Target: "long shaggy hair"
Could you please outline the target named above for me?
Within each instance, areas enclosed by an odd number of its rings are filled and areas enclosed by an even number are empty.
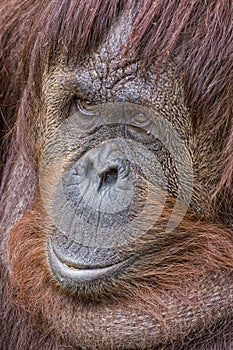
[[[19,104],[23,104],[24,99],[39,97],[41,90],[41,80],[44,70],[57,57],[59,50],[66,52],[67,62],[75,57],[79,61],[84,54],[96,48],[104,38],[112,24],[125,8],[132,8],[133,20],[132,30],[125,48],[125,52],[136,52],[144,68],[152,63],[156,62],[158,69],[163,64],[172,52],[178,49],[182,56],[180,69],[185,72],[185,97],[195,126],[201,128],[203,123],[207,124],[210,132],[224,134],[224,144],[221,154],[222,164],[219,168],[221,174],[218,191],[227,186],[232,192],[233,166],[233,137],[232,104],[233,90],[232,86],[233,76],[233,62],[232,57],[233,49],[232,2],[217,0],[211,1],[165,0],[129,1],[119,0],[113,1],[98,0],[94,2],[90,1],[76,1],[62,0],[58,2],[44,1],[40,2],[30,1],[3,1],[0,7],[2,29],[0,36],[1,54],[1,64],[2,104],[5,127],[10,127],[15,120]],[[29,103],[25,103],[24,107],[19,110],[18,121],[18,127],[23,128],[17,134],[25,134],[25,118],[29,113],[25,113]]]
[[[100,346],[95,337],[92,324],[102,324],[102,309],[106,317],[106,328],[111,322],[111,315],[116,316],[119,311],[123,316],[126,310],[133,313],[137,312],[149,315],[161,327],[156,342],[168,342],[168,347],[163,349],[180,348],[180,342],[188,342],[188,347],[183,349],[192,349],[193,329],[190,329],[190,319],[196,333],[202,338],[193,349],[206,349],[205,345],[210,343],[211,339],[205,339],[203,333],[211,327],[213,315],[221,322],[220,314],[226,317],[233,302],[232,272],[233,266],[233,249],[232,232],[221,226],[198,221],[196,217],[188,212],[180,226],[166,241],[164,237],[164,226],[167,221],[168,209],[161,218],[156,229],[145,239],[141,239],[141,247],[148,245],[151,252],[137,262],[126,276],[120,277],[113,285],[105,286],[100,298],[96,289],[96,296],[92,293],[92,299],[85,303],[85,290],[82,294],[63,291],[49,271],[46,253],[47,232],[50,224],[41,204],[37,200],[35,206],[19,222],[12,231],[8,244],[9,258],[12,274],[7,288],[2,288],[2,298],[7,301],[3,306],[4,319],[1,330],[4,341],[7,345],[6,349],[29,349],[33,348],[46,350],[55,349],[75,349],[70,344],[71,336],[66,344],[64,330],[69,334],[76,334],[79,340],[79,345],[94,350]],[[106,335],[104,329],[105,343],[100,347],[107,350],[112,348],[112,343],[117,342],[116,335],[111,331]],[[181,317],[178,328],[173,324],[172,319],[177,317],[176,312],[177,307]],[[226,319],[219,327],[218,332],[225,327]],[[146,341],[146,348],[150,348],[150,342]],[[4,275],[3,280],[8,281],[8,276]],[[81,329],[77,328],[80,322],[82,324]],[[18,322],[14,319],[16,313]],[[9,325],[12,329],[9,335]],[[225,331],[226,339],[229,335]]]
[[[14,349],[74,349],[72,345],[65,345],[66,333],[61,336],[54,331],[53,317],[59,321],[62,328],[72,328],[77,312],[86,313],[87,323],[91,321],[90,313],[82,309],[74,295],[64,292],[49,273],[46,254],[46,233],[49,227],[48,219],[36,194],[37,170],[34,147],[35,141],[33,132],[36,121],[36,113],[40,108],[43,75],[62,53],[66,55],[67,64],[75,59],[78,64],[83,56],[98,47],[107,35],[111,27],[125,10],[132,14],[132,29],[123,49],[124,54],[134,53],[141,65],[141,70],[145,72],[151,64],[155,64],[158,72],[171,55],[179,53],[180,69],[184,78],[185,102],[189,110],[195,132],[199,132],[204,128],[211,134],[217,145],[212,155],[218,162],[218,182],[212,195],[212,201],[218,201],[220,209],[218,221],[206,224],[189,211],[180,226],[170,238],[165,250],[158,252],[156,260],[153,253],[148,254],[146,264],[138,270],[136,265],[126,279],[119,280],[118,293],[112,291],[109,309],[121,297],[127,307],[129,299],[133,304],[137,300],[138,308],[144,309],[164,327],[161,338],[173,342],[172,325],[168,324],[164,315],[167,310],[166,305],[175,294],[176,306],[182,300],[186,307],[190,306],[194,318],[195,304],[207,311],[206,320],[196,318],[202,336],[201,328],[209,327],[215,311],[212,305],[208,308],[210,288],[216,293],[216,311],[220,316],[227,314],[226,309],[233,304],[232,270],[233,266],[232,209],[233,187],[233,112],[232,108],[233,92],[233,51],[232,2],[225,0],[204,1],[200,0],[140,0],[136,1],[116,0],[77,1],[65,0],[56,1],[12,0],[3,0],[0,6],[0,21],[2,28],[0,35],[1,69],[0,73],[1,97],[1,119],[2,138],[1,155],[4,166],[1,191],[2,218],[2,231],[0,240],[5,248],[5,230],[9,227],[7,199],[9,192],[18,184],[11,184],[11,175],[18,158],[22,153],[29,170],[28,180],[17,185],[29,190],[26,196],[28,206],[35,199],[33,206],[12,229],[7,246],[11,271],[7,271],[4,252],[2,259],[3,263],[0,267],[0,299],[2,307],[1,316],[3,326],[0,337],[7,345],[1,350]],[[178,331],[182,340],[189,332],[184,323]],[[80,344],[88,342],[89,348],[97,349],[96,344],[80,336]],[[187,285],[190,281],[193,293],[197,293],[197,300],[191,300]],[[168,207],[159,224],[161,231],[169,213]],[[142,244],[156,245],[156,238],[152,235],[147,243],[142,240]],[[222,301],[218,301],[217,284],[223,289]],[[210,340],[206,339],[198,349],[205,349]],[[106,300],[104,295],[102,300],[96,300],[101,308]],[[43,312],[52,317],[43,321]],[[208,276],[208,283],[202,280],[200,276]],[[107,340],[110,349],[111,338]],[[12,195],[12,203],[16,200]],[[225,326],[221,324],[219,330]]]

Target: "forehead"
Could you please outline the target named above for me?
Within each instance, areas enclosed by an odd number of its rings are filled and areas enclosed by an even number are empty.
[[[110,29],[107,35],[100,45],[88,54],[81,58],[77,65],[75,61],[68,66],[62,66],[78,83],[82,88],[82,93],[92,100],[99,100],[98,95],[101,96],[101,102],[112,99],[115,94],[116,97],[116,91],[122,90],[121,82],[129,86],[128,82],[135,78],[139,73],[139,65],[138,61],[135,57],[135,53],[131,50],[127,55],[125,52],[125,45],[131,29],[131,15],[129,11],[126,17],[125,13]],[[128,91],[130,90],[128,86]]]
[[[183,89],[181,85],[181,76],[176,75],[176,64],[175,59],[169,59],[158,74],[155,67],[152,64],[146,71],[134,49],[130,48],[130,44],[127,40],[130,34],[132,26],[132,19],[131,10],[121,16],[113,25],[99,46],[83,56],[78,62],[75,58],[70,60],[67,65],[66,52],[62,52],[62,57],[52,66],[49,72],[46,76],[47,84],[45,84],[47,94],[54,92],[62,87],[65,91],[69,89],[84,99],[90,100],[96,103],[103,102],[125,101],[139,103],[147,105],[157,103],[161,104],[163,100],[167,100],[168,96],[179,96],[183,94]],[[128,46],[126,51],[126,41]],[[177,104],[181,99],[177,99]]]
[[[123,14],[111,28],[99,46],[83,56],[77,63],[77,59],[69,60],[68,65],[64,51],[61,59],[56,62],[51,68],[45,80],[44,89],[45,100],[49,109],[54,112],[56,108],[55,103],[64,99],[68,99],[75,95],[81,99],[88,100],[95,104],[109,102],[128,102],[135,103],[155,108],[156,112],[168,119],[175,122],[182,120],[183,126],[188,119],[188,113],[184,104],[182,78],[176,74],[176,59],[169,59],[158,74],[156,70],[155,66],[151,65],[148,70],[145,70],[140,60],[133,49],[125,51],[125,45],[132,29],[132,20],[131,11]]]

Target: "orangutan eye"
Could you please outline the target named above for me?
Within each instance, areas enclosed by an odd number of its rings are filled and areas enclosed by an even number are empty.
[[[76,106],[77,108],[82,114],[91,116],[96,115],[97,112],[94,105],[90,101],[79,98],[76,98]]]
[[[150,120],[147,117],[144,113],[140,113],[140,112],[136,114],[130,119],[131,124],[137,126],[146,126]]]
[[[88,100],[83,99],[75,95],[72,99],[70,104],[69,115],[71,118],[69,121],[70,123],[75,122],[74,127],[78,127],[76,128],[81,132],[88,133],[92,131],[99,125],[100,125],[100,120],[101,114],[99,113],[98,106],[94,104]]]
[[[130,118],[130,124],[133,126],[144,128],[149,126],[150,125],[152,121],[151,120],[146,114],[142,113],[139,112]]]

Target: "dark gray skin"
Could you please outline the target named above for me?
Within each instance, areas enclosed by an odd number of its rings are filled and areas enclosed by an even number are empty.
[[[126,201],[128,196],[134,191],[136,200],[132,212],[140,210],[138,202],[144,199],[145,193],[139,191],[139,181],[144,186],[142,177],[138,180],[134,179],[136,172],[133,168],[128,169],[119,147],[114,150],[119,157],[111,155],[112,150],[103,142],[118,136],[124,137],[124,132],[108,125],[78,140],[61,136],[56,142],[56,148],[60,154],[55,154],[52,141],[55,130],[73,113],[80,112],[80,101],[90,101],[91,105],[103,103],[129,102],[155,109],[155,123],[157,114],[171,123],[189,150],[194,166],[194,186],[193,195],[190,205],[194,212],[214,221],[214,209],[211,205],[210,196],[211,188],[217,180],[218,175],[215,171],[217,165],[209,155],[213,141],[208,134],[208,130],[203,130],[201,134],[193,136],[189,114],[183,97],[182,77],[175,74],[178,57],[174,56],[163,68],[158,78],[153,68],[146,72],[140,70],[140,61],[133,58],[121,59],[121,45],[127,35],[126,21],[120,21],[97,51],[84,58],[78,67],[73,65],[65,66],[62,56],[44,75],[43,92],[43,109],[37,120],[36,132],[37,136],[38,164],[41,184],[35,202],[42,203],[44,219],[44,230],[49,233],[43,243],[46,248],[43,258],[43,264],[53,277],[53,283],[60,298],[52,313],[54,300],[48,300],[43,309],[43,316],[62,337],[76,349],[80,346],[84,349],[223,349],[221,329],[217,337],[217,348],[212,342],[208,342],[199,328],[209,328],[212,313],[222,315],[227,313],[227,305],[219,286],[223,285],[228,277],[220,278],[217,273],[212,275],[206,281],[206,276],[201,276],[198,284],[183,286],[183,299],[174,295],[169,291],[163,295],[161,291],[151,299],[151,292],[155,290],[156,286],[147,281],[144,286],[133,277],[142,266],[157,264],[161,251],[166,250],[167,240],[175,236],[158,230],[158,237],[141,237],[127,245],[113,247],[87,247],[80,244],[79,238],[84,227],[74,237],[69,235],[72,223],[68,223],[65,232],[61,233],[50,219],[43,201],[44,197],[52,198],[55,185],[46,185],[47,193],[43,192],[44,167],[69,154],[70,158],[66,162],[66,185],[71,187],[70,197],[73,183],[72,168],[79,172],[81,167],[86,171],[81,179],[81,186],[88,178],[90,191],[97,193],[104,192],[106,185],[112,191],[127,179],[126,191],[119,195],[118,201]],[[31,199],[30,194],[24,192],[26,179],[25,164],[19,158],[18,169],[12,172],[12,178],[22,175],[22,193],[18,187],[21,208],[27,207]],[[139,144],[155,145],[155,140],[142,129],[128,126],[128,138],[134,140]],[[124,219],[108,216],[101,219],[108,228],[116,229]],[[201,333],[196,336],[195,341],[183,346],[179,339],[197,330]],[[168,192],[171,197],[176,195],[176,175],[169,185]],[[18,209],[11,208],[13,222],[18,220]],[[228,290],[228,304],[232,303],[233,290]],[[161,197],[164,189],[159,189],[154,198]],[[81,107],[84,116],[91,106]],[[207,289],[211,289],[211,301],[208,301]],[[207,177],[210,167],[212,179],[208,181]],[[232,345],[229,339],[225,349],[230,349]],[[96,228],[96,240],[100,239]],[[108,196],[103,196],[104,200],[109,201]],[[169,166],[165,164],[165,173]],[[162,299],[163,305],[157,301]],[[74,317],[66,317],[71,313]],[[4,256],[5,262],[9,258]],[[10,199],[7,209],[9,211]]]
[[[193,153],[194,141],[191,137],[191,124],[189,120],[188,112],[184,104],[181,82],[181,77],[175,76],[175,62],[169,62],[165,69],[160,75],[155,85],[156,71],[140,72],[140,63],[133,58],[125,59],[121,56],[122,47],[129,28],[123,18],[118,24],[98,50],[87,57],[77,66],[68,67],[59,62],[46,76],[44,84],[44,101],[47,123],[52,126],[48,128],[48,134],[43,134],[44,145],[38,147],[45,155],[42,159],[42,166],[55,162],[71,153],[73,159],[66,164],[65,186],[72,187],[68,195],[70,200],[77,195],[78,190],[75,186],[75,182],[80,181],[79,187],[85,186],[85,179],[90,179],[86,191],[94,192],[93,196],[100,194],[99,205],[105,201],[107,208],[112,200],[108,199],[115,187],[119,197],[114,202],[126,201],[135,185],[133,178],[129,179],[127,186],[119,193],[119,188],[124,181],[125,175],[121,178],[120,173],[125,171],[124,157],[128,157],[127,151],[122,155],[122,144],[116,145],[116,149],[111,150],[111,144],[107,145],[103,142],[116,137],[129,137],[137,142],[152,145],[157,141],[145,132],[144,128],[136,128],[128,125],[126,132],[108,125],[96,130],[88,136],[64,135],[60,132],[54,137],[53,132],[55,127],[74,114],[79,113],[77,118],[90,119],[89,114],[96,109],[95,105],[106,103],[115,103],[128,102],[137,105],[152,107],[154,111],[153,120],[156,124],[156,116],[158,115],[172,123],[182,139],[190,148],[190,153]],[[69,234],[72,224],[73,216],[71,221],[61,234],[55,227],[48,249],[49,260],[53,272],[58,279],[60,283],[73,289],[88,289],[92,292],[96,283],[98,288],[102,274],[106,278],[104,269],[98,280],[94,274],[93,269],[99,274],[99,268],[104,268],[113,265],[113,275],[119,264],[127,267],[137,254],[138,247],[121,246],[117,248],[102,248],[100,242],[97,249],[83,246],[78,243],[84,231],[89,229],[84,227],[77,233]],[[119,224],[125,219],[123,214],[114,219],[114,215],[106,218],[97,218],[94,225],[101,225],[101,221],[114,232]],[[82,272],[67,271],[68,275],[73,277],[63,278],[58,270],[62,268],[54,255],[53,248],[61,259],[71,266],[81,267]],[[209,201],[208,194],[204,197],[204,187],[201,187],[202,197],[198,202],[197,211],[204,212]],[[90,273],[94,276],[91,285],[82,285],[83,280],[89,280]],[[102,233],[88,232],[96,240],[102,240],[98,236]],[[169,193],[176,194],[175,184],[169,186]],[[51,141],[55,137],[56,150],[51,149]],[[81,181],[74,177],[76,173],[80,173],[82,168]],[[45,191],[45,198],[49,190],[53,194],[53,189],[47,187]],[[108,190],[105,196],[105,182],[108,182]],[[128,170],[127,177],[133,174],[133,170]],[[126,217],[132,215],[127,207]],[[81,213],[83,209],[78,206],[81,216],[86,214]],[[41,115],[41,124],[46,116]],[[143,197],[142,192],[138,197]],[[79,122],[76,129],[79,130]],[[195,199],[191,205],[195,205]],[[57,210],[62,212],[63,208]]]

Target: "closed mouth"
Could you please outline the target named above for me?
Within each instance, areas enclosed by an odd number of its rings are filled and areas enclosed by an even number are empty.
[[[112,265],[102,266],[90,266],[77,264],[77,265],[73,262],[71,262],[67,259],[63,259],[53,248],[50,241],[48,249],[49,260],[51,267],[55,274],[59,276],[59,280],[66,279],[78,282],[90,282],[102,278],[106,276],[111,275],[118,270],[130,260],[128,259]]]

